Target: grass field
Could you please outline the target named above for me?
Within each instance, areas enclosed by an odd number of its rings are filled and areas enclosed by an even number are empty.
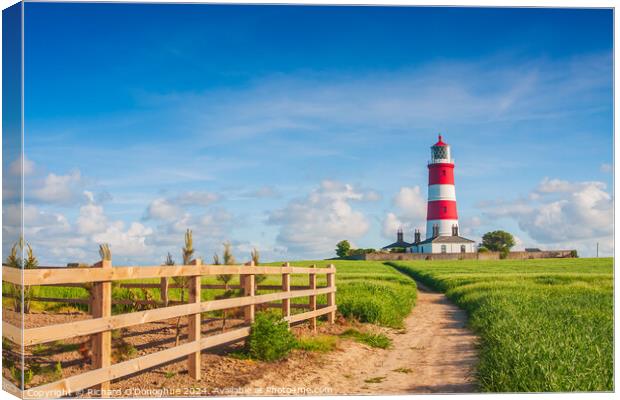
[[[400,262],[391,263],[398,269],[443,292],[459,306],[467,311],[470,317],[470,325],[481,337],[478,376],[480,390],[490,392],[559,391],[613,391],[613,259],[559,259],[512,261],[464,261]]]
[[[516,261],[400,261],[391,263],[356,261],[303,261],[292,263],[298,266],[306,266],[316,263],[320,268],[331,262],[337,266],[337,301],[339,312],[346,316],[385,326],[398,327],[416,302],[416,285],[408,275],[442,292],[468,313],[470,326],[480,337],[480,362],[477,371],[479,390],[487,392],[576,391],[613,391],[613,259],[548,259]],[[87,291],[77,288],[39,287],[36,295],[44,297],[87,297]],[[292,275],[291,285],[306,285],[308,277],[304,275]],[[203,300],[213,299],[222,290],[203,290]],[[57,303],[33,303],[33,309],[53,309]],[[114,298],[127,298],[127,289],[114,288]],[[271,276],[261,284],[274,285],[281,283],[278,276]],[[170,298],[180,298],[180,289],[171,289]],[[318,275],[318,286],[325,285],[325,276]],[[213,277],[202,279],[206,283],[220,283]],[[158,289],[149,291],[154,299],[159,299]],[[318,297],[319,303],[325,303],[325,296]],[[307,299],[295,299],[294,303],[302,303]],[[236,276],[230,283],[239,283]],[[140,291],[134,290],[140,298]]]

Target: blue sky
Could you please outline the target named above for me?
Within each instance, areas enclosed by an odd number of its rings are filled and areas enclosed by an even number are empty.
[[[198,253],[208,261],[224,240],[233,242],[238,259],[248,259],[250,249],[256,246],[267,260],[287,260],[332,256],[336,241],[347,238],[359,247],[380,247],[393,241],[397,226],[403,226],[408,236],[425,221],[426,163],[438,131],[453,147],[460,221],[463,234],[477,240],[486,230],[505,229],[518,236],[519,247],[576,248],[584,255],[592,255],[598,241],[603,254],[612,254],[612,50],[613,16],[611,10],[180,5],[27,3],[25,9],[25,206],[26,235],[45,262],[94,261],[98,243],[109,242],[118,263],[159,263],[168,250],[178,258],[185,228],[194,229]]]

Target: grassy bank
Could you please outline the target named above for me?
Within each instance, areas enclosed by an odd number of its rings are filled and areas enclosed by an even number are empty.
[[[469,313],[471,327],[481,336],[480,363],[478,369],[480,390],[492,392],[555,391],[613,391],[613,259],[550,259],[543,260],[509,261],[472,261],[392,262],[394,267],[445,293],[453,301]]]
[[[416,295],[416,287],[414,281],[381,262],[336,260],[328,262],[334,264],[337,269],[337,296],[338,311],[346,317],[353,317],[362,322],[368,322],[390,327],[401,327],[404,319],[410,312],[415,303]],[[328,261],[300,261],[293,264],[299,266],[308,266],[312,264],[324,266]]]

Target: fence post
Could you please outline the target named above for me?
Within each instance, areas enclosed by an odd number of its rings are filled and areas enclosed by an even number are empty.
[[[287,272],[282,274],[282,290],[290,293],[290,274]],[[286,318],[290,316],[290,298],[282,299],[282,310],[283,318]],[[283,267],[290,267],[290,263],[283,263]]]
[[[201,313],[188,315],[188,343],[195,342],[200,342],[201,336]],[[200,381],[201,377],[201,352],[199,348],[197,351],[188,355],[188,369],[190,377]],[[201,276],[199,273],[198,275],[190,276],[188,284],[189,292],[189,303],[201,303]],[[200,259],[193,260],[193,265],[200,266],[202,263]]]
[[[112,285],[111,281],[95,282],[92,287],[91,304],[91,313],[94,318],[111,317],[112,293]],[[111,330],[91,335],[92,363],[94,369],[109,367],[111,364]],[[108,381],[94,386],[94,390],[100,390],[100,397],[109,397],[110,382]],[[95,268],[112,268],[112,260],[103,260],[92,266]]]
[[[335,272],[331,272],[327,274],[327,286],[335,290]],[[331,292],[327,294],[327,307],[333,306],[336,304],[335,297],[335,292]],[[335,322],[335,311],[328,312],[328,322],[332,324]],[[329,268],[335,269],[335,264],[329,264]]]
[[[309,288],[316,291],[317,285],[316,273],[310,273],[309,276]],[[317,307],[316,295],[310,295],[309,298],[309,305],[311,311],[316,311]],[[311,318],[311,327],[314,333],[317,329],[317,320],[316,316]],[[312,264],[311,268],[315,269],[317,264]]]
[[[255,296],[255,274],[246,274],[241,276],[242,280],[241,284],[243,291],[244,296]],[[254,320],[255,316],[255,306],[256,305],[252,304],[244,307],[244,321],[251,324]],[[250,261],[244,265],[254,267],[255,265],[254,261]]]
[[[168,289],[169,283],[168,277],[162,277],[160,281],[160,295],[163,305],[167,307],[169,302],[168,293]]]

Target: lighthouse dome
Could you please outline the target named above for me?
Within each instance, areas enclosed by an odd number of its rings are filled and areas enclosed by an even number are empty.
[[[443,141],[441,133],[438,136],[438,142],[431,146],[431,163],[451,163],[453,162],[450,155],[450,146]]]

